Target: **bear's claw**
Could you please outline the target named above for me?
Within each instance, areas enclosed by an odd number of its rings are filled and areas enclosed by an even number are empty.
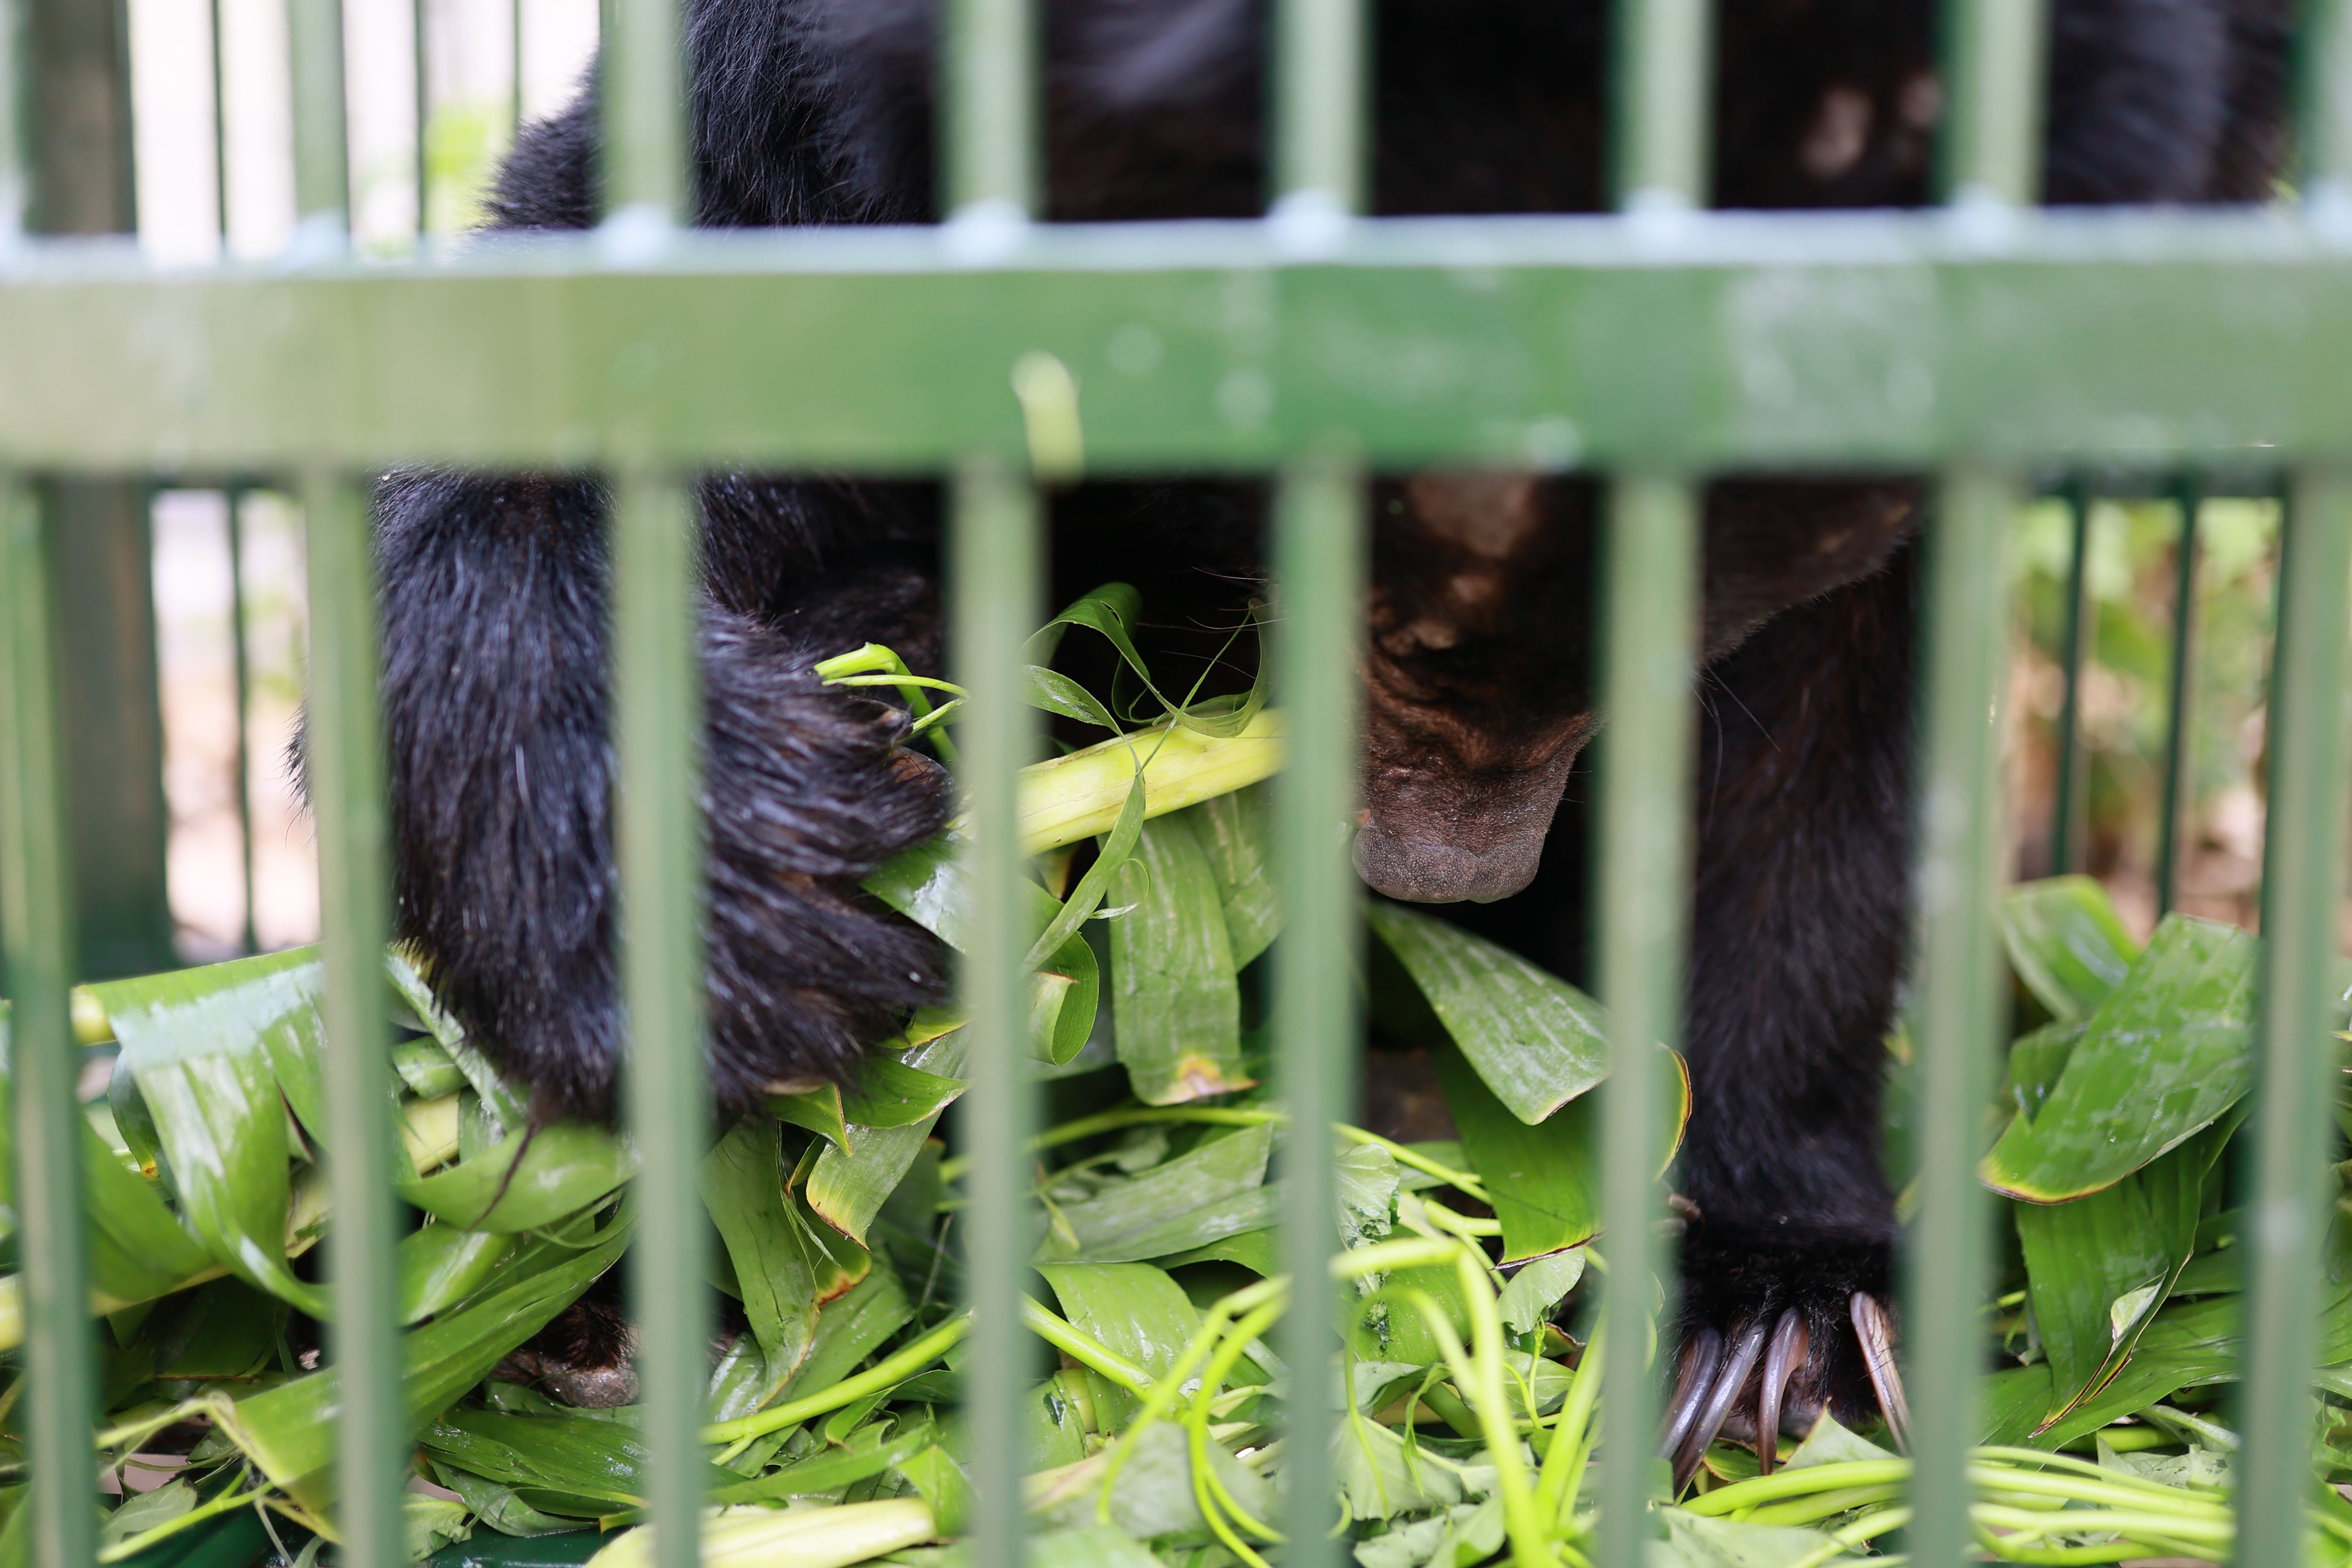
[[[1702,1327],[1685,1340],[1659,1447],[1673,1462],[1673,1488],[1677,1494],[1686,1486],[1708,1447],[1730,1426],[1736,1436],[1753,1433],[1761,1475],[1772,1473],[1784,1415],[1801,1419],[1823,1405],[1817,1386],[1825,1369],[1813,1363],[1811,1336],[1804,1313],[1793,1307],[1781,1310],[1768,1337],[1764,1318],[1752,1319],[1736,1328],[1728,1344],[1717,1330]],[[1857,1290],[1849,1299],[1849,1321],[1877,1406],[1899,1448],[1908,1449],[1909,1412],[1894,1351],[1891,1320],[1884,1304],[1871,1292]]]

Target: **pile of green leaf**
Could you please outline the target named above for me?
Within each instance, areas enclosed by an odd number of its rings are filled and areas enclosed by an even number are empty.
[[[1039,1147],[1029,1492],[1044,1568],[1259,1568],[1277,1556],[1286,1405],[1300,1386],[1345,1393],[1333,1450],[1347,1531],[1361,1568],[1589,1567],[1601,1336],[1585,1276],[1600,1269],[1592,1089],[1606,1072],[1603,1011],[1561,979],[1422,911],[1370,902],[1372,1010],[1391,1039],[1424,1045],[1456,1136],[1408,1145],[1345,1126],[1301,1142],[1267,1095],[1262,960],[1278,938],[1264,787],[1234,759],[1270,720],[1255,696],[1214,704],[1160,697],[1157,726],[1031,772],[1096,838],[1036,860],[1034,1045],[1050,1110]],[[2228,1142],[2248,1084],[2252,942],[2238,931],[2176,918],[2138,951],[2093,884],[2065,879],[2021,889],[2004,914],[2024,1024],[1987,1126],[1987,1181],[2011,1197],[2017,1244],[1988,1314],[1991,1376],[1977,1519],[1990,1554],[2038,1563],[2228,1555],[2231,1434],[2218,1406],[2236,1358]],[[318,958],[297,951],[78,993],[82,1034],[119,1049],[110,1091],[89,1106],[84,1153],[104,1370],[107,1561],[227,1567],[333,1551],[327,1489],[335,1381],[315,1354],[321,1299],[306,1257],[331,1220],[315,1156],[321,1113]],[[700,1173],[725,1329],[711,1361],[706,1554],[713,1565],[837,1568],[883,1557],[918,1568],[950,1552],[966,1510],[958,1404],[961,1163],[940,1118],[963,1088],[961,1019],[919,1014],[854,1089],[785,1095],[722,1131]],[[645,1452],[631,1407],[576,1408],[552,1395],[578,1391],[530,1342],[626,1252],[634,1155],[624,1137],[582,1125],[525,1131],[521,1106],[400,954],[387,957],[385,1003],[402,1030],[396,1188],[420,1221],[400,1247],[407,1384],[418,1435],[409,1546],[447,1563],[649,1562],[639,1519]],[[1798,1568],[1900,1551],[1906,1460],[1826,1420],[1765,1479],[1748,1449],[1716,1444],[1688,1495],[1656,1510],[1662,1564]],[[1341,1201],[1330,1222],[1353,1306],[1330,1370],[1286,1367],[1266,1342],[1286,1303],[1273,1236],[1282,1159],[1335,1159]],[[958,864],[951,837],[877,873],[876,895],[955,942]],[[18,1280],[0,1278],[0,1481],[21,1479]],[[2352,1479],[2352,1363],[2327,1372],[2315,1453],[2328,1480]],[[1148,819],[1134,764],[1189,756],[1196,804]],[[2331,1237],[2327,1357],[2352,1363],[2352,1254]],[[2352,1552],[2352,1505],[2315,1484],[2311,1508],[2331,1560]],[[1039,705],[1117,728],[1127,719],[1041,669]],[[839,679],[925,689],[882,649],[829,666]],[[1123,647],[1132,604],[1109,593],[1067,615]],[[0,1564],[26,1558],[21,1483],[1,1492]],[[1074,807],[1070,779],[1090,767],[1123,783]],[[1899,1038],[1894,1157],[1906,1142]]]

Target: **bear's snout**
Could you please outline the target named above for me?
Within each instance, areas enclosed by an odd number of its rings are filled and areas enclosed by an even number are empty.
[[[1360,876],[1370,888],[1391,898],[1413,902],[1491,902],[1520,891],[1533,879],[1539,860],[1544,834],[1525,835],[1477,850],[1441,841],[1403,837],[1384,830],[1378,823],[1368,823],[1357,836],[1353,857]]]

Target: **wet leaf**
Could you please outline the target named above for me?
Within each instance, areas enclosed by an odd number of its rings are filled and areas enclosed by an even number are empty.
[[[1177,814],[1146,825],[1135,856],[1122,873],[1120,901],[1133,906],[1110,927],[1116,1047],[1136,1096],[1149,1105],[1173,1104],[1247,1087],[1251,1081],[1241,1059],[1239,993],[1220,892],[1207,856],[1186,815]]]
[[[1397,1431],[1356,1413],[1339,1422],[1331,1435],[1332,1475],[1341,1491],[1350,1520],[1381,1520],[1458,1502],[1463,1495],[1460,1481],[1451,1468],[1432,1461],[1410,1447]]]
[[[2250,1086],[2254,938],[2236,929],[2175,914],[2166,920],[2125,979],[2095,1009],[2037,1117],[2012,1121],[1981,1164],[1982,1179],[1995,1190],[2031,1203],[2060,1203],[2112,1184],[2209,1125],[2242,1097]]]
[[[1580,1247],[1534,1258],[1511,1277],[1498,1299],[1497,1309],[1504,1322],[1516,1333],[1525,1335],[1538,1327],[1583,1277],[1586,1255]]]
[[[1661,1510],[1667,1527],[1667,1541],[1662,1545],[1654,1545],[1649,1559],[1650,1568],[1789,1568],[1800,1563],[1850,1562],[1855,1558],[1833,1552],[1828,1534],[1811,1529],[1744,1522],[1694,1514],[1679,1509]]]
[[[1401,1168],[1385,1149],[1373,1145],[1346,1145],[1338,1149],[1334,1161],[1334,1182],[1339,1208],[1338,1231],[1341,1246],[1354,1248],[1386,1236],[1391,1229],[1396,1199],[1401,1184]]]
[[[1461,1052],[1501,1104],[1524,1124],[1538,1124],[1599,1082],[1607,1073],[1606,1015],[1595,1001],[1515,953],[1429,915],[1376,898],[1366,903],[1367,921],[1407,971]]]
[[[1037,1268],[1052,1287],[1065,1317],[1081,1331],[1156,1377],[1165,1374],[1201,1326],[1200,1313],[1181,1289],[1164,1270],[1141,1263],[1043,1263]],[[1123,1430],[1141,1406],[1133,1394],[1089,1373],[1093,1394],[1104,1430]]]
[[[931,1073],[907,1064],[901,1058],[878,1051],[868,1056],[857,1082],[843,1104],[847,1121],[866,1128],[893,1128],[908,1126],[935,1117],[969,1086],[964,1080]]]
[[[1219,889],[1233,959],[1237,968],[1245,966],[1267,949],[1282,927],[1273,873],[1270,846],[1270,792],[1263,783],[1214,797],[1186,812],[1207,855]]]
[[[838,1384],[910,1320],[914,1312],[894,1272],[878,1268],[866,1274],[854,1288],[824,1306],[812,1347],[780,1397],[795,1397]]]
[[[838,1085],[827,1083],[813,1089],[789,1094],[771,1094],[766,1106],[778,1120],[820,1135],[835,1147],[848,1148],[849,1137],[844,1095]],[[870,1054],[862,1070],[871,1072],[876,1064],[890,1058],[879,1048]]]
[[[2054,1205],[2016,1205],[2012,1211],[2024,1258],[2034,1316],[2052,1373],[2054,1401],[2045,1415],[2052,1420],[2092,1394],[2121,1368],[2154,1312],[2191,1257],[2206,1182],[2242,1111],[2233,1114],[2110,1187],[2074,1201]],[[2114,1304],[2142,1288],[2152,1292],[2118,1329],[2113,1320]]]
[[[803,1194],[814,1214],[846,1237],[863,1243],[870,1226],[929,1138],[940,1112],[935,1111],[913,1122],[887,1128],[849,1127],[847,1146],[828,1146],[819,1154],[803,1183]],[[953,1030],[911,1047],[898,1058],[901,1065],[936,1079],[952,1081],[962,1068],[966,1045],[961,1030]]]
[[[636,1170],[636,1153],[626,1141],[602,1129],[573,1123],[561,1123],[515,1133],[481,1155],[433,1175],[399,1185],[402,1199],[446,1222],[471,1229],[516,1232],[539,1228],[608,1196]]]
[[[419,1426],[436,1416],[584,1290],[619,1257],[630,1228],[626,1215],[615,1215],[584,1248],[564,1248],[542,1240],[528,1244],[501,1275],[499,1286],[468,1304],[403,1337],[405,1394],[412,1419]],[[311,1476],[332,1458],[334,1420],[340,1405],[338,1373],[331,1366],[213,1410],[215,1424],[275,1482],[287,1487]]]
[[[427,1224],[401,1240],[398,1256],[402,1294],[402,1323],[410,1326],[462,1300],[484,1285],[514,1247],[515,1237],[506,1234],[469,1230],[446,1224]]]
[[[1210,1139],[1188,1153],[1130,1178],[1109,1184],[1088,1199],[1058,1206],[1057,1216],[1039,1254],[1041,1260],[1132,1261],[1174,1254],[1272,1223],[1276,1208],[1276,1194],[1263,1184],[1272,1144],[1272,1127],[1261,1125]]]
[[[2013,889],[2001,902],[2001,934],[2011,967],[2033,995],[2061,1022],[2088,1016],[2120,982],[2141,950],[2116,912],[2104,887],[2089,877],[2064,876],[2027,883]]]
[[[1496,1215],[1503,1226],[1504,1262],[1531,1258],[1577,1247],[1592,1238],[1600,1228],[1600,1191],[1597,1170],[1599,1123],[1592,1100],[1571,1100],[1539,1127],[1529,1127],[1501,1103],[1459,1050],[1443,1047],[1434,1054],[1438,1077],[1460,1135],[1464,1155],[1493,1197]]]
[[[754,1114],[740,1121],[701,1163],[699,1180],[704,1203],[719,1232],[739,1284],[745,1315],[766,1361],[767,1382],[780,1387],[799,1365],[814,1336],[818,1305],[814,1271],[790,1194],[785,1190],[777,1123]]]

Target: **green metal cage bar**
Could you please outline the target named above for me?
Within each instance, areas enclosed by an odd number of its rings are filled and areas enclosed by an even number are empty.
[[[1349,826],[1358,803],[1359,658],[1367,566],[1365,481],[1352,458],[1324,451],[1297,458],[1279,477],[1274,521],[1279,619],[1275,642],[1276,689],[1287,720],[1287,763],[1275,788],[1276,875],[1286,922],[1276,963],[1273,1016],[1277,1083],[1289,1121],[1283,1157],[1282,1262],[1292,1286],[1281,1342],[1292,1381],[1286,1437],[1285,1568],[1315,1568],[1339,1559],[1330,1447],[1335,1417],[1322,1373],[1331,1362],[1338,1294],[1328,1275],[1337,1194],[1329,1126],[1350,1116],[1356,1090],[1360,900],[1349,858]]]
[[[1920,1071],[1919,1103],[1956,1111],[1925,1118],[1917,1134],[1917,1217],[1906,1240],[1904,1334],[1914,1475],[1909,1548],[1918,1568],[1958,1568],[1970,1542],[1964,1458],[1980,1431],[1977,1381],[1983,1350],[1979,1304],[1991,1272],[1991,1203],[1977,1181],[1977,1119],[1957,1110],[1985,1103],[1999,1038],[1994,905],[2001,846],[1997,712],[2006,651],[2004,542],[2021,494],[1995,471],[1960,466],[1943,476],[1927,531],[1918,837],[1919,936],[1913,1029]]]
[[[388,926],[388,829],[382,755],[376,604],[366,493],[351,476],[329,471],[310,476],[303,487],[312,634],[306,742],[318,832],[322,939],[328,982],[323,1011],[329,1178],[335,1218],[329,1247],[331,1300],[330,1348],[340,1384],[337,1510],[341,1557],[358,1568],[393,1568],[403,1559],[401,1495],[411,1445],[399,1352],[395,1207],[385,1179],[393,1164],[391,1038],[383,1005],[383,951]]]
[[[2242,1180],[2249,1192],[2245,1269],[2248,1292],[2239,1405],[2245,1445],[2240,1473],[2238,1563],[2266,1568],[2301,1563],[2305,1504],[2314,1485],[2309,1437],[2322,1253],[2328,1209],[2324,1188],[2331,1138],[2327,1109],[2337,1073],[2335,1045],[2326,1026],[2342,885],[2347,605],[2352,605],[2352,483],[2337,469],[2302,472],[2291,491],[2280,577],[2279,625],[2270,712],[2269,835],[2264,861],[2255,1087],[2242,1145]]]
[[[971,1016],[965,1075],[971,1086],[959,1103],[959,1126],[970,1151],[963,1236],[973,1329],[962,1366],[973,1510],[970,1535],[976,1568],[1018,1568],[1024,1555],[1024,1515],[1020,1489],[1028,1444],[1021,1404],[1030,1388],[1037,1352],[1019,1320],[1019,1300],[1037,1237],[1030,1221],[1031,1159],[1026,1146],[1038,1116],[1028,1039],[1028,980],[1022,966],[1031,931],[1018,843],[1018,769],[1034,756],[1037,721],[1022,700],[1024,642],[1042,619],[1043,542],[1038,496],[1025,477],[1002,461],[982,457],[968,460],[953,480],[950,544],[953,677],[971,692],[958,737],[969,816],[971,908],[961,969],[963,1004]]]
[[[130,258],[26,246],[0,268],[0,426],[9,459],[30,468],[235,474],[330,460],[356,468],[403,462],[566,470],[630,459],[938,474],[974,449],[1024,453],[1019,407],[1003,394],[1006,367],[1031,350],[1055,353],[1083,383],[1087,459],[1098,471],[1265,471],[1332,431],[1346,432],[1377,467],[1452,462],[1723,468],[1928,468],[1954,450],[2022,466],[2099,458],[2163,468],[2249,452],[2351,455],[2352,262],[2317,232],[2263,215],[2022,214],[1992,252],[1948,213],[1786,216],[1696,214],[1643,238],[1610,217],[1361,222],[1327,258],[1294,260],[1255,223],[1031,228],[998,263],[960,261],[940,229],[676,235],[653,264],[623,258],[597,237],[498,244],[450,264],[152,274]],[[1164,363],[1143,376],[1117,372],[1107,345],[1129,322],[1160,337]],[[1233,377],[1256,377],[1267,397],[1219,399]]]
[[[2059,658],[2063,679],[2063,692],[2056,735],[2056,773],[2050,829],[2048,871],[2053,876],[2072,872],[2087,848],[2088,759],[2082,729],[2082,703],[2084,667],[2095,641],[2096,612],[2087,591],[2092,505],[2080,481],[2074,481],[2062,491],[2072,529]]]
[[[697,627],[698,532],[691,492],[664,473],[639,471],[621,477],[613,517],[614,686],[620,784],[616,827],[623,913],[622,974],[629,1020],[626,1110],[641,1163],[635,1200],[653,1222],[638,1226],[631,1247],[633,1303],[642,1326],[636,1361],[652,1477],[649,1489],[656,1568],[692,1568],[698,1558],[703,1454],[699,1437],[708,1378],[707,1227],[689,1220],[699,1209],[698,1166],[710,1141],[703,1053],[703,845],[698,797],[703,733]]]
[[[971,1147],[964,1239],[973,1334],[963,1363],[967,1464],[973,1494],[969,1538],[975,1568],[1019,1568],[1026,1553],[1022,1488],[1027,1437],[1021,1409],[1037,1357],[1018,1316],[1034,1237],[1027,1145],[1040,1115],[1027,1035],[1026,920],[1016,827],[1019,769],[1035,755],[1037,716],[1021,700],[1024,641],[1043,618],[1044,549],[1041,499],[1020,459],[977,443],[958,456],[948,516],[952,675],[971,693],[959,738],[969,814],[971,909],[961,971],[962,1001],[970,1013],[966,1092],[958,1123]],[[1030,0],[949,0],[943,10],[941,199],[958,244],[989,248],[1018,240],[1037,196],[1037,14]],[[1010,382],[1014,353],[984,371],[988,395],[1009,415],[1016,406]]]
[[[2197,476],[2184,476],[2171,488],[2179,515],[2174,563],[2174,589],[2168,710],[2155,872],[2158,913],[2160,918],[2176,907],[2181,859],[2181,819],[2189,794],[2193,725],[2192,719],[2199,549],[2202,486]]]
[[[68,993],[73,972],[73,922],[47,553],[40,507],[24,477],[0,469],[0,909],[6,985],[12,1006],[5,1027],[15,1092],[15,1204],[20,1233],[26,1331],[24,1364],[29,1376],[25,1430],[34,1462],[29,1500],[31,1559],[42,1563],[78,1564],[90,1561],[97,1535],[90,1434],[98,1407],[95,1351],[88,1310],[87,1252],[81,1202],[81,1124],[74,1090],[79,1059],[69,1024]]]
[[[1690,773],[1694,739],[1700,508],[1696,488],[1679,476],[1621,475],[1612,486],[1606,542],[1603,667],[1610,726],[1601,763],[1595,863],[1598,867],[1597,971],[1610,1017],[1611,1075],[1602,1087],[1603,1245],[1610,1265],[1603,1300],[1608,1332],[1601,1393],[1611,1437],[1601,1447],[1600,1563],[1624,1564],[1643,1562],[1653,1531],[1648,1508],[1660,1464],[1653,1447],[1660,1398],[1647,1328],[1654,1310],[1654,1278],[1664,1258],[1657,1226],[1664,1211],[1655,1182],[1662,1162],[1669,1060],[1657,1047],[1679,1043],[1688,889]],[[1670,1327],[1662,1324],[1661,1347],[1673,1343]]]
[[[1285,1436],[1286,1483],[1280,1521],[1286,1568],[1321,1568],[1345,1555],[1333,1538],[1332,1407],[1323,1377],[1339,1296],[1328,1273],[1338,1194],[1328,1128],[1349,1115],[1356,1095],[1360,900],[1349,858],[1349,829],[1359,803],[1357,670],[1369,568],[1364,476],[1349,445],[1310,447],[1280,470],[1272,525],[1280,626],[1274,643],[1275,676],[1290,726],[1286,772],[1276,785],[1276,876],[1286,916],[1285,940],[1274,971],[1275,1076],[1289,1126],[1282,1163],[1281,1260],[1292,1289],[1281,1342],[1294,1379]],[[1271,225],[1291,247],[1319,251],[1342,239],[1348,220],[1361,210],[1368,176],[1365,0],[1281,0],[1274,9],[1274,189]]]

